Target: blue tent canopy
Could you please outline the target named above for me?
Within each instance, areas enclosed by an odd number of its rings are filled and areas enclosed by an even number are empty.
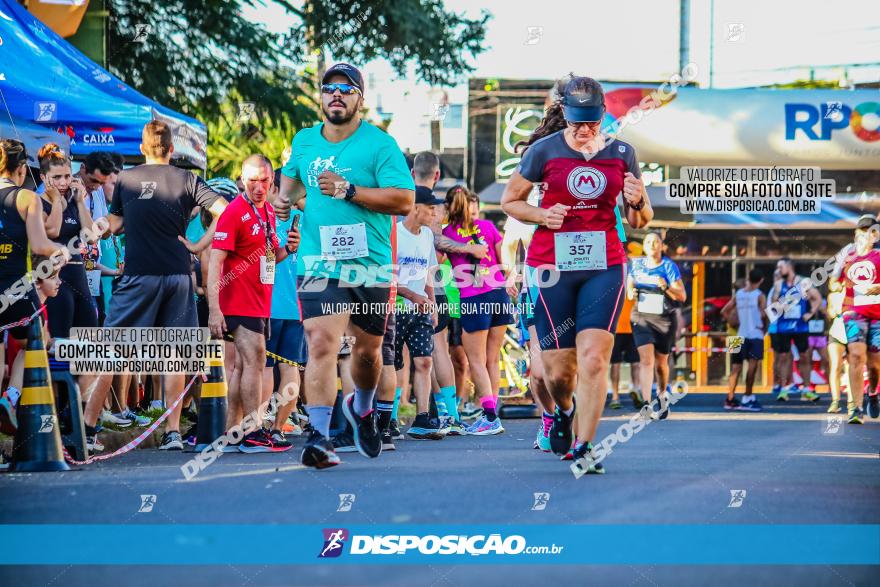
[[[14,0],[0,0],[0,115],[15,122],[35,124],[69,136],[72,156],[83,156],[93,151],[112,151],[127,156],[140,156],[141,129],[147,122],[157,119],[170,124],[174,135],[174,163],[204,169],[206,165],[206,127],[198,120],[182,115],[147,98],[92,61],[30,14]]]

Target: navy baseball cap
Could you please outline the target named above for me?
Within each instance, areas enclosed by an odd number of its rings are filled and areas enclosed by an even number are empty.
[[[415,204],[422,204],[431,206],[445,204],[445,200],[440,198],[436,197],[431,189],[424,186],[416,186],[415,193]]]
[[[350,64],[344,63],[337,63],[325,71],[322,80],[322,84],[326,84],[331,77],[335,75],[342,75],[348,78],[352,85],[356,86],[361,92],[363,95],[364,87],[363,76],[359,70]]]
[[[565,87],[562,98],[564,119],[569,122],[594,122],[601,121],[605,111],[604,94],[601,89],[588,88],[584,89],[576,87],[578,80],[572,80]]]

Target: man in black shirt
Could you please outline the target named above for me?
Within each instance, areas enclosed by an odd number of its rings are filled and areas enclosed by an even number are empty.
[[[192,249],[204,248],[212,241],[216,220],[226,207],[226,201],[201,179],[190,172],[169,165],[173,149],[171,129],[165,123],[153,121],[144,126],[141,149],[146,159],[145,164],[120,172],[115,187],[108,217],[111,230],[114,234],[126,233],[124,273],[111,299],[105,327],[198,327],[193,287],[190,275],[190,252],[184,236],[192,211],[197,205],[209,211],[216,219],[203,238]],[[90,450],[99,450],[94,427],[108,392],[112,376],[104,373],[99,379],[97,387],[88,401],[85,412],[86,435]],[[169,417],[159,450],[183,450],[182,441],[178,430],[182,403]],[[171,404],[183,391],[185,374],[167,374],[165,378],[166,400]]]

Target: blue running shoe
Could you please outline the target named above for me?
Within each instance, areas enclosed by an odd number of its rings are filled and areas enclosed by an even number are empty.
[[[739,411],[758,412],[762,411],[762,407],[754,395],[744,395],[742,400],[740,404],[736,409]]]
[[[500,418],[496,418],[493,422],[489,422],[485,415],[481,415],[479,419],[474,422],[471,426],[467,428],[467,434],[479,436],[500,434],[504,432],[504,428],[501,424]]]
[[[534,445],[534,448],[542,451],[543,452],[550,452],[552,451],[549,438],[545,433],[545,428],[542,421],[542,423],[540,423]]]
[[[869,394],[867,400],[867,414],[873,419],[880,417],[880,393]]]

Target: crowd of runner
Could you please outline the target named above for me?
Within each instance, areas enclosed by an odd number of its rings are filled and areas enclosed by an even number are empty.
[[[501,350],[509,331],[518,327],[529,350],[529,391],[542,413],[534,447],[579,462],[586,473],[604,473],[603,464],[593,460],[592,444],[604,408],[620,409],[621,365],[630,364],[632,405],[645,419],[662,420],[670,415],[670,357],[680,336],[681,308],[688,296],[679,266],[666,255],[661,233],[646,232],[639,256],[628,254],[623,218],[632,229],[648,228],[654,216],[633,146],[600,132],[605,110],[602,86],[590,78],[570,77],[556,84],[541,125],[521,147],[522,160],[506,185],[501,204],[508,218],[504,233],[517,234],[527,253],[521,267],[495,223],[481,217],[478,197],[462,185],[435,196],[441,161],[433,152],[418,153],[409,164],[392,137],[361,118],[364,84],[358,69],[339,63],[325,73],[321,87],[323,123],[297,132],[279,170],[261,153],[244,159],[239,178],[204,179],[171,165],[173,146],[170,127],[156,120],[144,126],[141,149],[146,163],[123,170],[123,157],[94,152],[74,172],[72,160],[54,143],[41,148],[34,191],[22,187],[30,175],[24,144],[8,138],[0,142],[0,273],[2,346],[0,350],[0,428],[14,435],[28,321],[42,316],[49,348],[79,327],[204,327],[225,345],[225,374],[228,387],[227,431],[251,418],[246,434],[223,450],[248,453],[290,451],[292,436],[303,436],[301,462],[317,469],[340,464],[339,453],[356,451],[373,459],[402,439],[399,404],[413,398],[416,414],[405,434],[416,440],[441,440],[448,436],[500,434]],[[870,417],[880,416],[877,391],[880,368],[880,258],[877,219],[864,215],[858,222],[853,241],[837,254],[824,299],[819,285],[797,274],[791,259],[781,259],[772,277],[753,269],[721,312],[734,333],[726,410],[761,411],[753,389],[769,334],[772,350],[775,400],[819,400],[812,378],[813,353],[818,353],[830,390],[829,413],[839,413],[844,392],[848,422],[862,424],[865,403]],[[171,405],[185,390],[187,375],[80,375],[87,449],[101,452],[100,427],[146,426],[151,421],[139,403],[146,386],[159,407]],[[195,443],[195,428],[180,432],[181,415],[196,420],[198,381],[168,417],[159,450],[180,450]],[[745,392],[738,401],[735,391],[745,365]]]

